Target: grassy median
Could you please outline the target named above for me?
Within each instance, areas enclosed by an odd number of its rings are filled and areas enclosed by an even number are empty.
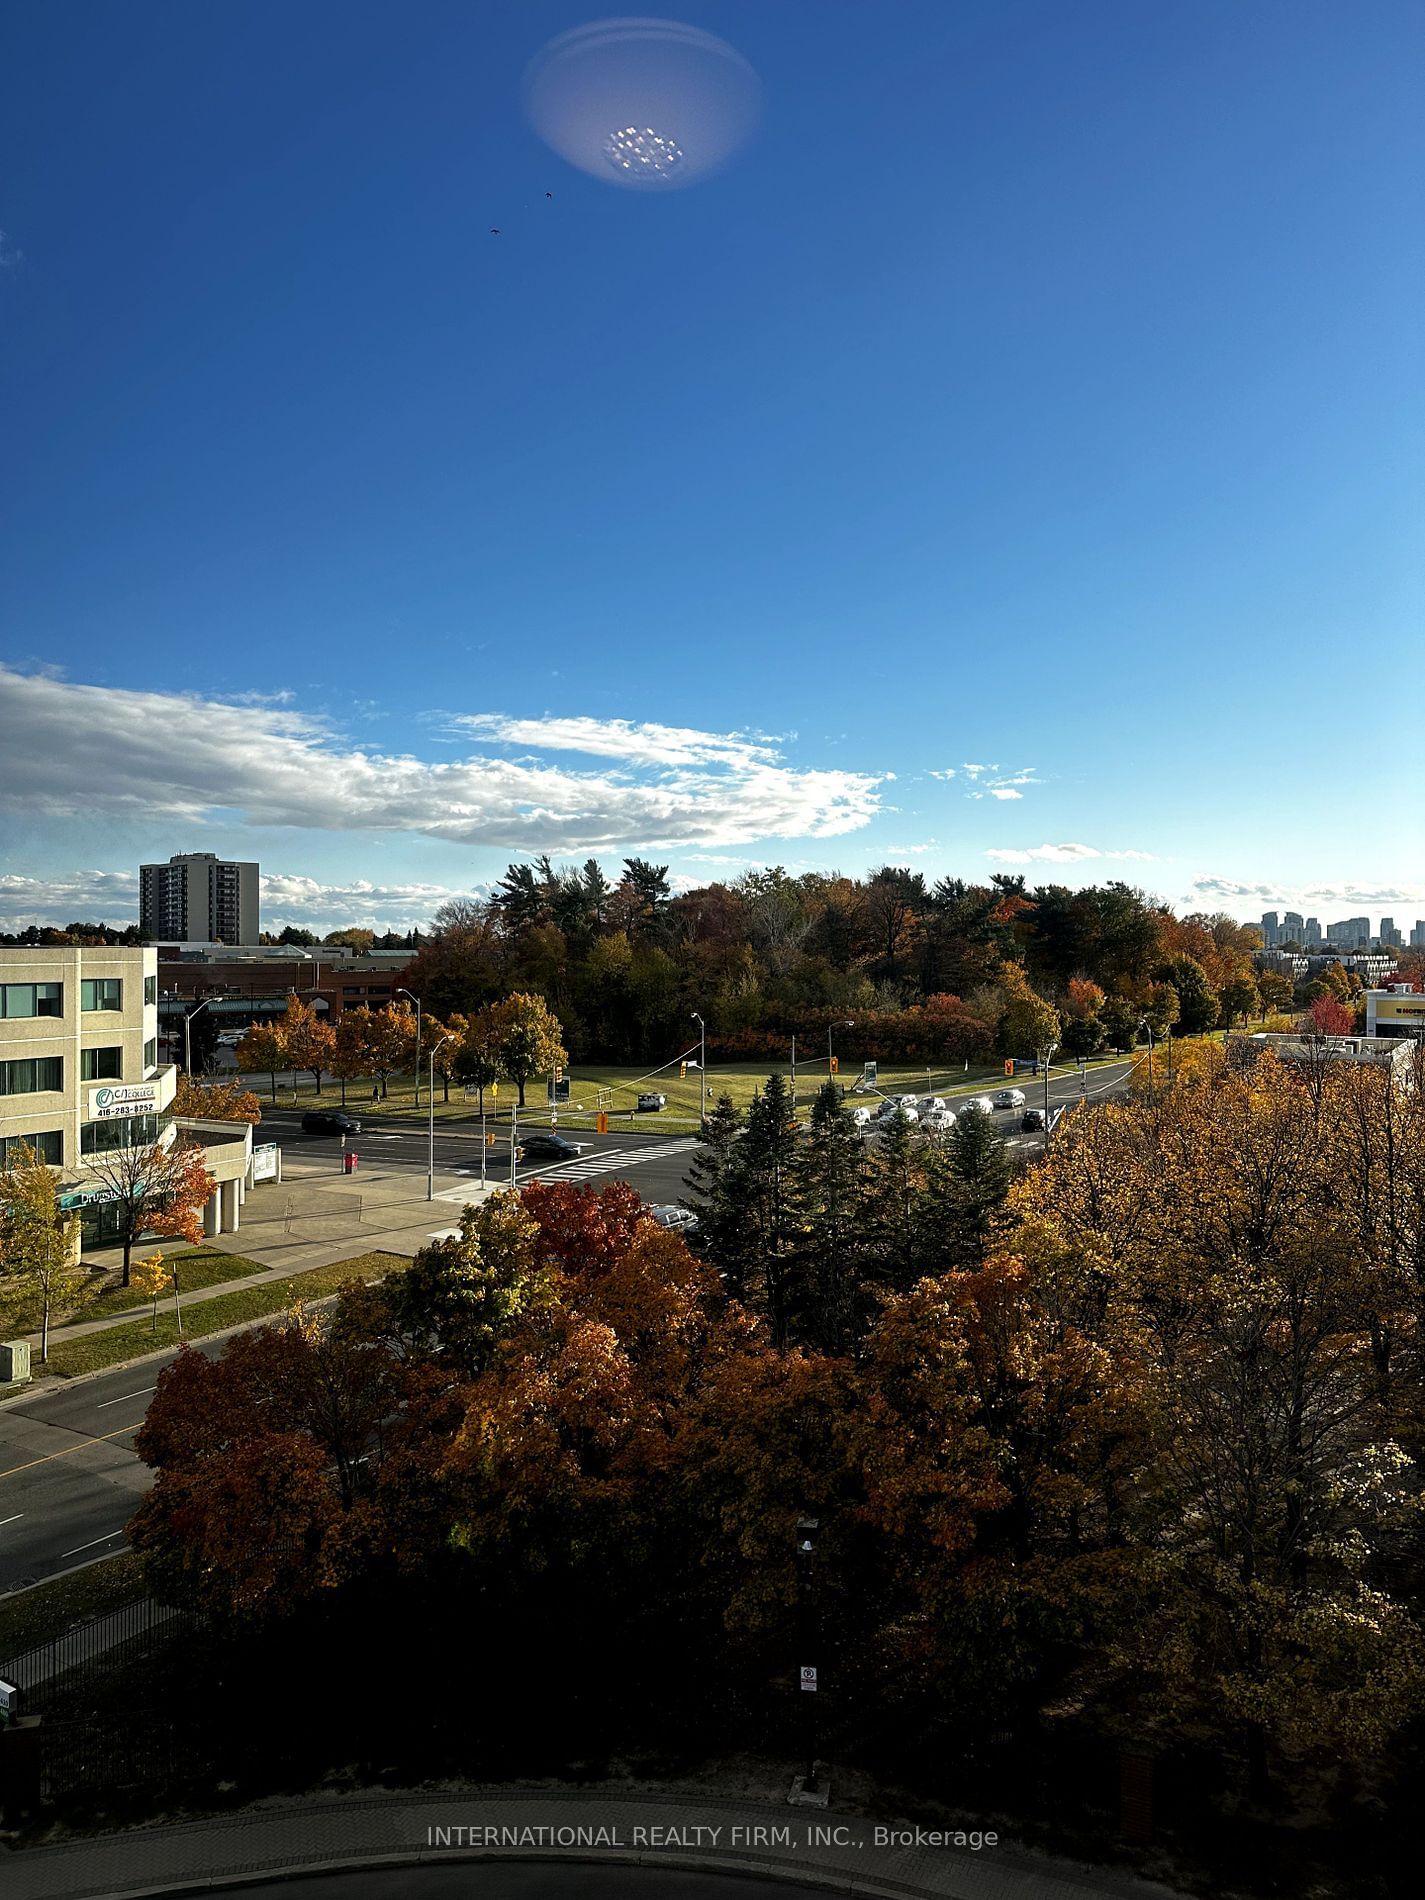
[[[151,1317],[79,1337],[52,1339],[47,1372],[60,1377],[72,1377],[170,1348],[184,1340],[194,1342],[241,1325],[281,1314],[296,1302],[317,1300],[331,1295],[350,1279],[370,1280],[408,1264],[405,1256],[374,1250],[328,1266],[195,1302],[184,1310],[182,1334],[178,1330],[170,1298],[154,1325]]]
[[[558,1105],[558,1126],[572,1130],[591,1130],[601,1109],[611,1115],[611,1132],[688,1133],[697,1128],[701,1097],[697,1068],[680,1075],[678,1063],[653,1074],[643,1067],[574,1064],[570,1071],[570,1100]],[[876,1086],[883,1093],[939,1094],[949,1100],[1004,1085],[1004,1064],[969,1066],[882,1064]],[[769,1057],[735,1064],[710,1063],[706,1081],[709,1105],[726,1092],[744,1112],[774,1069],[789,1077],[788,1061]],[[356,1085],[350,1089],[347,1110],[355,1117],[397,1115],[424,1124],[428,1113],[423,1078],[420,1108],[416,1108],[412,1078],[391,1077],[387,1099],[378,1104]],[[819,1047],[798,1048],[797,1101],[805,1109],[828,1075],[824,1039]],[[458,1122],[467,1129],[478,1120],[478,1101],[453,1084],[448,1104],[437,1079],[435,1122]],[[318,1102],[309,1077],[279,1087],[278,1106],[338,1107],[337,1095],[328,1081]],[[529,1081],[521,1119],[548,1126],[550,1113],[543,1076]],[[487,1089],[484,1103],[491,1125],[508,1123],[515,1089],[503,1082],[496,1097]],[[660,1111],[637,1111],[637,1097],[645,1091],[666,1094],[668,1104]],[[862,1073],[859,1061],[843,1061],[838,1079],[850,1089]],[[1077,1076],[1076,1064],[1055,1064],[1054,1077]],[[1089,1071],[1124,1058],[1112,1055],[1091,1060]],[[1017,1085],[1029,1086],[1021,1075]]]
[[[7,1660],[65,1633],[69,1629],[133,1602],[145,1594],[136,1554],[125,1550],[114,1556],[0,1599],[0,1661]]]

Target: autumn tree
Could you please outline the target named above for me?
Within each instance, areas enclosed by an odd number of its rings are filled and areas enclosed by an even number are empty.
[[[132,1247],[141,1234],[178,1238],[197,1244],[203,1237],[202,1211],[214,1190],[214,1179],[205,1165],[202,1145],[179,1138],[168,1144],[120,1146],[87,1157],[87,1172],[94,1183],[105,1189],[105,1201],[116,1215],[123,1249],[122,1286],[130,1286]]]
[[[367,1035],[368,1012],[361,1009],[345,1009],[337,1018],[333,1026],[334,1046],[328,1062],[329,1071],[340,1081],[342,1107],[347,1105],[347,1083],[371,1072],[370,1054]]]
[[[525,1107],[525,1084],[535,1074],[550,1072],[567,1061],[560,1024],[541,997],[517,992],[495,1006],[490,1018],[500,1069],[517,1084],[519,1107]]]
[[[242,1088],[236,1082],[219,1080],[200,1083],[180,1073],[171,1109],[174,1117],[181,1119],[229,1121],[245,1122],[256,1127],[263,1118],[257,1094]]]
[[[236,1057],[239,1069],[245,1073],[268,1072],[270,1077],[272,1102],[276,1103],[276,1072],[289,1065],[282,1028],[278,1023],[255,1024],[248,1029],[237,1046]]]
[[[1060,1038],[1060,1020],[1057,1012],[1032,989],[1024,972],[1015,964],[1004,966],[999,981],[1006,1003],[999,1034],[1005,1054],[1025,1058],[1040,1055],[1058,1043]]]
[[[1172,960],[1162,971],[1162,979],[1170,984],[1177,994],[1180,1026],[1184,1034],[1200,1034],[1217,1026],[1222,1005],[1218,993],[1213,987],[1202,964],[1190,955],[1184,954]]]
[[[514,1193],[502,1193],[462,1210],[459,1236],[433,1242],[418,1252],[408,1271],[390,1277],[384,1288],[393,1330],[407,1349],[450,1359],[463,1378],[473,1378],[488,1366],[496,1349],[520,1315],[540,1296],[541,1276],[536,1247],[539,1227]]]
[[[1258,978],[1257,983],[1260,1002],[1263,1012],[1269,1011],[1284,1012],[1291,1008],[1294,998],[1294,986],[1290,979],[1281,972],[1273,970],[1264,970]]]
[[[0,1275],[23,1292],[33,1292],[41,1315],[41,1364],[47,1363],[49,1332],[53,1313],[72,1307],[85,1283],[86,1275],[74,1257],[77,1216],[63,1212],[60,1205],[60,1174],[42,1161],[31,1146],[20,1142],[0,1176]]]
[[[279,1031],[287,1062],[295,1069],[309,1072],[313,1075],[316,1093],[320,1096],[322,1073],[330,1068],[335,1054],[336,1040],[332,1026],[318,1014],[313,1006],[297,995],[289,997]]]
[[[492,1006],[477,1010],[471,1017],[451,1019],[464,1024],[452,1055],[452,1073],[465,1087],[475,1087],[478,1092],[478,1112],[483,1117],[485,1113],[485,1089],[498,1082],[505,1071],[502,1065],[501,1024]]]

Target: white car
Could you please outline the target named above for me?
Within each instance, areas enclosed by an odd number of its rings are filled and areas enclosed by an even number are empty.
[[[993,1104],[996,1109],[1023,1109],[1026,1103],[1025,1093],[1021,1090],[1013,1088],[998,1090],[993,1097]]]
[[[945,1110],[948,1105],[943,1099],[937,1096],[930,1095],[919,1099],[918,1105],[922,1118],[931,1113]]]
[[[849,1118],[852,1125],[857,1128],[865,1128],[872,1120],[872,1113],[867,1107],[858,1105],[849,1110]]]
[[[943,1106],[929,1109],[921,1118],[921,1125],[932,1133],[942,1133],[954,1126],[956,1118],[954,1112]]]
[[[994,1103],[989,1096],[981,1096],[972,1099],[962,1105],[961,1113],[968,1109],[992,1116],[996,1107]]]
[[[916,1123],[919,1119],[919,1112],[913,1098],[909,1101],[905,1098],[888,1098],[877,1112],[875,1121],[883,1127],[888,1126],[898,1114],[904,1115],[909,1122]]]

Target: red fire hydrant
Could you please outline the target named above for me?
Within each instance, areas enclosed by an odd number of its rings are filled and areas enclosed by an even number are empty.
[[[354,1152],[346,1152],[343,1157],[345,1174],[349,1175],[355,1172],[359,1165],[359,1156]]]

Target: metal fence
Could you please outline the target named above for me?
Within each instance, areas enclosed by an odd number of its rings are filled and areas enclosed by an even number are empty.
[[[21,1689],[23,1709],[35,1713],[54,1700],[59,1683],[78,1672],[113,1667],[148,1652],[161,1632],[169,1632],[175,1623],[191,1621],[185,1612],[161,1606],[147,1597],[85,1623],[0,1664],[0,1677]]]

